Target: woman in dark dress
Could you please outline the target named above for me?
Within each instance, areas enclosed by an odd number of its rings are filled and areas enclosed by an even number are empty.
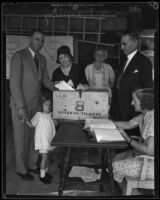
[[[68,46],[61,46],[57,51],[57,63],[61,64],[60,65],[53,73],[52,77],[52,81],[56,84],[61,81],[65,81],[67,83],[72,87],[75,89],[88,89],[87,81],[85,75],[85,74],[80,68],[77,64],[73,63],[73,58],[71,54],[70,50]]]

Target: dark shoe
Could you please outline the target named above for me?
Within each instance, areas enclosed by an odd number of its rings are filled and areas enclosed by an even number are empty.
[[[33,176],[32,175],[28,173],[25,174],[19,173],[16,174],[18,175],[23,179],[27,181],[32,181],[33,180]]]
[[[40,174],[40,170],[38,168],[36,169],[29,169],[29,171],[34,173],[35,174]]]
[[[50,184],[51,182],[46,176],[42,178],[40,176],[40,181],[45,184]]]

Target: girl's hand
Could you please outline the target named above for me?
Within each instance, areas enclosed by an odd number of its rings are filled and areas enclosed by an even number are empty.
[[[118,129],[122,135],[127,141],[128,143],[130,140],[130,138],[123,129],[119,128]]]

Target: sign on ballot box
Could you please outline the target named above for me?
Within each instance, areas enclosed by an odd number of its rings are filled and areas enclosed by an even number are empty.
[[[104,90],[100,91],[64,91],[60,90],[62,91],[54,91],[53,94],[53,118],[55,119],[59,119],[80,120],[84,120],[88,118],[108,118],[109,105],[108,104],[108,91]]]

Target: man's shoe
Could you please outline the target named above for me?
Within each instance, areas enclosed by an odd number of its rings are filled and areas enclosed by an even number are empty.
[[[33,172],[35,174],[40,174],[40,170],[38,169],[29,169],[29,172]]]
[[[21,173],[17,173],[17,175],[18,175],[23,179],[27,181],[32,181],[33,180],[33,176],[31,174],[27,173],[23,174]]]

